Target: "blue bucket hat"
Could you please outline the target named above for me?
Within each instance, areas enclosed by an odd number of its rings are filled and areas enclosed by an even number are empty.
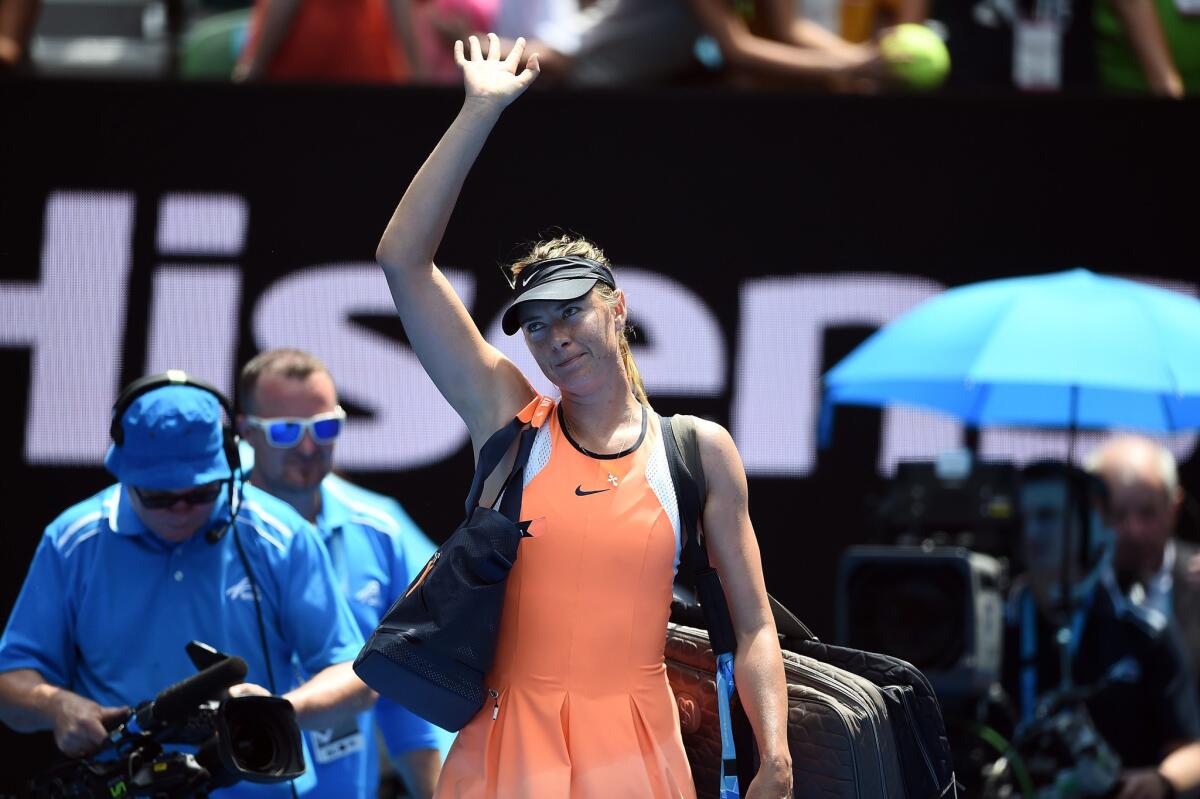
[[[231,470],[225,453],[221,407],[216,398],[204,390],[184,385],[165,387],[148,392],[134,401],[122,417],[121,423],[124,433],[123,445],[111,445],[105,459],[105,467],[123,484],[156,490],[178,490],[230,478]]]

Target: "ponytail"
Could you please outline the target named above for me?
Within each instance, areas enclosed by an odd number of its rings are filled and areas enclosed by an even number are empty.
[[[620,353],[622,361],[630,387],[634,395],[642,405],[650,406],[641,375],[633,357],[628,335],[629,327],[621,332],[621,339],[619,343]]]

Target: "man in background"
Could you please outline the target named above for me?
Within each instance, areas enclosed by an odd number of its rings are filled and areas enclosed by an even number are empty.
[[[1134,604],[1163,615],[1177,625],[1186,646],[1193,672],[1200,666],[1200,574],[1188,567],[1200,552],[1200,547],[1173,536],[1184,497],[1173,455],[1158,443],[1140,436],[1120,435],[1108,440],[1089,460],[1089,470],[1105,481],[1111,499],[1106,519],[1116,534],[1114,568],[1119,586]]]
[[[251,484],[287,502],[315,526],[330,552],[336,576],[364,636],[369,635],[434,551],[434,547],[395,501],[365,490],[331,473],[335,442],[344,427],[346,415],[339,405],[332,377],[321,361],[311,354],[293,349],[276,349],[259,354],[244,366],[239,381],[239,423],[244,440],[254,449],[254,465],[250,473]],[[383,698],[372,711],[341,727],[308,733],[319,782],[313,797],[375,796],[379,767],[374,728],[377,724],[397,769],[414,797],[431,797],[440,772],[439,729]]]
[[[1114,799],[1167,798],[1200,788],[1200,715],[1195,685],[1178,637],[1165,620],[1125,601],[1112,578],[1111,562],[1114,534],[1103,522],[1109,504],[1104,485],[1098,479],[1066,464],[1042,462],[1023,469],[1020,502],[1022,518],[1021,550],[1026,569],[1010,595],[1004,653],[1003,683],[1023,724],[1035,723],[1039,705],[1062,686],[1060,635],[1065,630],[1071,684],[1088,693],[1085,704],[1097,732],[1121,760],[1120,782]]]

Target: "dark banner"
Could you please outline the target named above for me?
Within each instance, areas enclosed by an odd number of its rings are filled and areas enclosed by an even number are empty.
[[[628,295],[638,336],[635,351],[657,410],[705,414],[731,429],[745,461],[768,587],[826,639],[832,639],[837,562],[844,547],[870,537],[873,502],[900,461],[927,458],[965,442],[960,424],[911,409],[838,409],[831,448],[819,449],[820,375],[871,331],[944,288],[986,278],[1084,267],[1196,292],[1197,105],[1126,101],[817,98],[791,94],[651,93],[534,93],[507,111],[469,179],[438,256],[486,336],[548,389],[517,339],[498,330],[507,288],[497,268],[528,242],[562,229],[580,232],[604,246]],[[64,508],[103,486],[109,410],[120,385],[146,372],[183,367],[231,391],[239,365],[262,348],[298,345],[328,362],[352,418],[337,461],[349,478],[396,497],[436,541],[455,527],[472,467],[464,428],[415,363],[373,257],[376,241],[404,188],[459,107],[456,91],[9,83],[0,95],[0,357],[10,388],[3,393],[5,546],[0,611],[8,612],[43,527]],[[1020,461],[1064,452],[1063,437],[1050,431],[983,430],[976,441],[983,457]],[[1195,437],[1181,434],[1169,442],[1185,464],[1185,486],[1196,480]]]

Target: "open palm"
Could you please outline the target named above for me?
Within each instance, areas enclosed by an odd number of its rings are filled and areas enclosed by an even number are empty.
[[[500,44],[495,34],[488,34],[489,50],[487,58],[482,55],[480,43],[476,36],[469,36],[470,57],[464,57],[464,46],[461,40],[455,42],[455,61],[463,71],[467,98],[496,102],[503,108],[515,100],[536,78],[540,72],[536,53],[529,58],[522,72],[517,72],[525,47],[525,39],[519,38],[505,59],[500,59]]]

